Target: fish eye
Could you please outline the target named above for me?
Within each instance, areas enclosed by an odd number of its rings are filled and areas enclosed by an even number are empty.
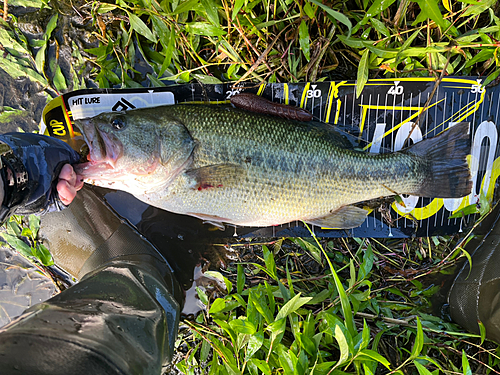
[[[112,127],[117,130],[121,130],[125,127],[125,123],[123,119],[119,117],[114,117],[116,118],[112,119],[111,124]]]

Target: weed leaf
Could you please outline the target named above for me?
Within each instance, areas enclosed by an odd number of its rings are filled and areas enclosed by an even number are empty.
[[[67,83],[65,78],[59,65],[58,65],[55,72],[54,76],[53,81],[55,87],[60,93],[68,89]]]
[[[360,21],[359,26],[367,24],[369,20],[373,17],[381,15],[384,10],[392,4],[396,0],[375,0],[367,11],[363,19],[363,20]]]
[[[366,83],[367,83],[368,79],[368,64],[369,50],[365,49],[361,57],[360,63],[359,63],[357,76],[356,87],[356,97],[358,98],[361,94]]]
[[[469,67],[479,62],[481,62],[485,61],[489,59],[494,56],[495,49],[491,48],[482,48],[473,58],[468,60],[465,65],[465,68]]]
[[[35,248],[36,252],[36,257],[40,260],[42,264],[46,266],[50,266],[54,264],[54,262],[50,252],[43,244],[37,243]]]
[[[435,22],[439,26],[443,29],[446,27],[444,19],[442,14],[440,10],[439,11],[439,6],[436,0],[416,0],[420,7],[421,11],[415,20],[412,25],[415,25],[419,23],[423,22],[428,18]]]
[[[197,287],[196,286],[196,291],[198,296],[200,300],[204,305],[208,305],[208,298],[206,294],[201,288]]]
[[[267,246],[263,245],[262,248],[263,248],[263,252],[265,264],[270,276],[275,280],[277,280],[278,279],[276,269],[276,267],[273,254],[271,253],[267,247]]]
[[[460,209],[448,217],[448,219],[461,218],[464,216],[472,214],[479,213],[479,209],[478,211],[477,206],[475,203],[464,207],[461,209]]]
[[[279,311],[276,317],[276,320],[278,320],[286,317],[297,310],[299,308],[310,301],[313,297],[300,297],[300,293],[296,295],[285,304]]]
[[[419,375],[432,375],[432,373],[426,368],[416,360],[413,361],[413,362],[418,371]]]
[[[312,298],[308,303],[312,305],[320,303],[330,296],[331,292],[331,291],[327,289],[324,289],[321,291],[313,297]]]
[[[12,6],[19,6],[28,8],[29,7],[36,8],[40,8],[44,7],[50,9],[51,9],[47,4],[45,1],[35,0],[9,0],[8,4]]]
[[[215,26],[220,26],[218,12],[216,3],[212,0],[201,0],[201,4],[205,10],[207,15],[208,20]]]
[[[101,3],[99,6],[99,8],[97,10],[99,14],[104,14],[110,12],[118,7],[117,6],[117,5],[105,3]]]
[[[250,336],[247,346],[247,351],[245,357],[247,361],[254,356],[255,353],[261,348],[264,341],[264,335],[262,331],[258,331],[256,332]]]
[[[424,339],[422,326],[419,318],[417,316],[417,331],[415,341],[412,349],[411,358],[415,358],[420,355],[421,352],[423,348]]]
[[[242,7],[245,2],[245,0],[235,0],[232,14],[231,19],[234,20],[239,11],[240,11]]]
[[[388,369],[390,370],[390,362],[380,354],[373,350],[367,349],[363,349],[358,353],[358,357],[361,356],[365,356],[371,358],[371,359],[376,361],[384,366]]]
[[[302,51],[307,61],[310,61],[310,42],[309,35],[308,26],[304,20],[302,20],[299,27],[299,43]]]
[[[484,342],[486,337],[486,329],[484,325],[481,321],[478,321],[478,325],[479,327],[481,340],[480,342],[481,346]]]
[[[200,0],[188,0],[177,5],[177,6],[171,14],[174,15],[180,14],[191,10],[195,8],[198,5],[199,1]]]
[[[374,373],[371,369],[367,364],[363,363],[364,374],[367,375],[374,375]]]
[[[370,273],[373,266],[374,258],[373,252],[370,244],[368,244],[367,247],[363,260],[358,273],[358,281],[360,281],[366,278]]]
[[[259,297],[255,291],[251,291],[250,295],[252,298],[249,297],[249,303],[251,299],[253,304],[256,309],[264,318],[268,324],[269,324],[274,321],[274,318],[270,311],[268,306],[265,300],[265,298],[261,297],[259,299]]]
[[[203,341],[201,346],[200,355],[200,361],[202,362],[206,361],[210,352],[211,347],[209,342],[204,340]]]
[[[345,335],[343,331],[340,326],[341,325],[336,325],[335,328],[334,332],[334,336],[339,346],[340,352],[340,356],[338,361],[335,367],[339,366],[347,361],[349,357],[350,353],[349,346]]]
[[[202,22],[195,22],[187,24],[186,25],[186,31],[192,34],[210,36],[218,36],[225,35],[226,32],[222,29],[221,28],[208,23]]]
[[[44,37],[45,41],[48,41],[53,31],[54,31],[57,26],[58,17],[58,13],[55,13],[51,18],[49,21],[49,22],[46,27],[46,32],[45,30]]]
[[[128,15],[131,27],[138,33],[154,43],[158,43],[154,36],[150,29],[147,26],[138,16],[132,13],[128,13]]]
[[[237,267],[237,293],[240,294],[241,294],[244,288],[245,284],[246,277],[244,272],[243,267],[241,264],[238,264]]]
[[[348,30],[348,34],[350,35],[352,27],[352,24],[348,17],[341,13],[332,9],[329,7],[316,0],[307,0],[314,4],[318,6],[327,12],[333,18],[347,26]]]
[[[229,322],[229,326],[237,333],[253,335],[256,331],[256,329],[255,325],[251,322],[247,320],[243,319],[234,319]]]
[[[497,1],[498,0],[485,0],[481,1],[464,1],[464,3],[474,4],[467,8],[463,15],[463,17],[474,16],[478,15],[494,5]]]
[[[462,350],[462,365],[463,375],[472,375],[472,373],[469,362],[466,355],[465,351]]]
[[[291,238],[290,240],[299,246],[306,251],[321,265],[324,263],[322,263],[321,254],[321,250],[316,246],[312,243],[305,239],[297,237],[298,238]]]
[[[271,375],[271,373],[272,373],[268,363],[266,361],[257,359],[258,358],[253,358],[249,360],[250,365],[251,364],[253,364],[256,366],[266,375]]]
[[[293,352],[286,349],[287,348],[283,345],[279,344],[277,347],[277,352],[279,356],[279,362],[284,371],[285,374],[296,374],[297,358]]]
[[[209,310],[210,315],[211,314],[214,314],[219,312],[223,310],[226,306],[225,300],[221,298],[217,298],[212,304]]]
[[[27,245],[24,241],[17,237],[9,234],[3,233],[1,235],[7,242],[10,246],[19,252],[23,255],[27,257],[34,256],[31,249],[29,245]]]
[[[17,52],[25,54],[28,54],[29,52],[25,47],[16,40],[13,34],[10,30],[7,29],[8,25],[3,25],[5,26],[0,26],[0,42],[3,47],[13,51],[8,51],[13,53]]]
[[[391,33],[390,32],[383,22],[375,18],[372,18],[370,21],[374,28],[381,34],[387,37],[389,37]]]

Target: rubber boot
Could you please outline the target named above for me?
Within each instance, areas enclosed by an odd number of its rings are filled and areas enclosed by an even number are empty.
[[[454,280],[448,295],[448,302],[452,319],[463,327],[472,332],[479,334],[480,330],[479,321],[485,326],[487,338],[500,343],[500,221],[499,205],[496,210],[490,214],[495,219],[491,225],[489,232],[480,240],[474,239],[468,243],[465,249],[472,255],[472,268],[468,261],[461,267]]]
[[[117,217],[89,188],[84,188],[67,210],[46,215],[42,220],[42,235],[53,240],[49,245],[56,262],[80,280],[77,284],[43,303],[33,306],[17,319],[0,330],[0,368],[2,374],[160,374],[163,365],[171,361],[177,332],[182,294],[169,266],[156,249],[126,222]]]

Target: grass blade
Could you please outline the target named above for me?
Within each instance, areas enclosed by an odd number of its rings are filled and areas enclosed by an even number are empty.
[[[279,311],[276,317],[276,320],[278,320],[286,317],[297,310],[299,308],[310,301],[313,297],[300,297],[300,293],[296,295],[285,304]]]
[[[157,43],[157,41],[150,29],[147,26],[138,16],[132,13],[128,13],[128,15],[131,27],[138,33],[154,43]]]
[[[318,6],[328,13],[333,18],[347,26],[348,30],[348,35],[350,35],[352,28],[352,24],[348,17],[341,13],[332,9],[327,6],[316,0],[307,0],[314,4]]]
[[[370,51],[367,49],[365,49],[361,57],[361,58],[358,69],[356,85],[356,96],[358,99],[362,92],[364,87],[368,80],[368,59]]]
[[[307,61],[310,61],[310,43],[308,27],[304,20],[302,20],[299,27],[299,43],[302,51]]]
[[[423,348],[424,341],[423,332],[422,326],[419,318],[417,316],[417,329],[416,338],[412,349],[411,358],[415,358],[419,356]]]

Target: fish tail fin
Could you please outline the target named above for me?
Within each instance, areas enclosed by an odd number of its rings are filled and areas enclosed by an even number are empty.
[[[411,153],[422,157],[429,161],[430,175],[422,185],[418,191],[411,194],[433,198],[459,198],[470,194],[472,187],[471,173],[466,158],[470,151],[469,123],[462,122],[457,124],[435,137],[424,140],[415,144],[404,150],[404,152]]]

